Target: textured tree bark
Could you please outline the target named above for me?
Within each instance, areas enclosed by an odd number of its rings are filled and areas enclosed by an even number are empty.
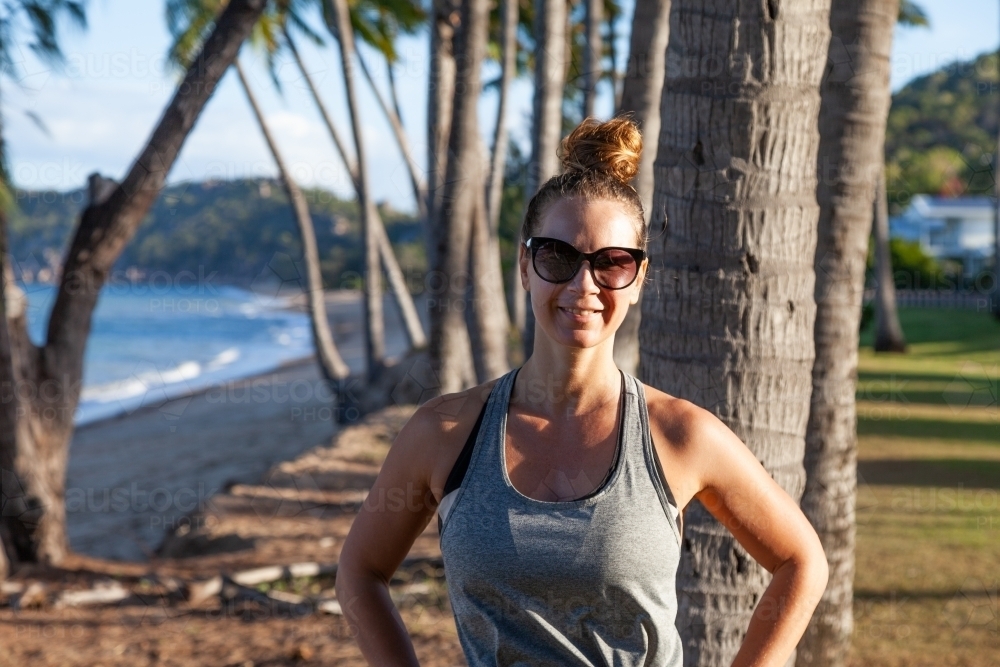
[[[817,311],[814,333],[816,356],[812,372],[812,395],[804,461],[807,482],[800,506],[819,535],[829,562],[829,584],[798,647],[796,667],[840,667],[846,664],[853,627],[853,597],[857,444],[855,400],[859,329],[868,245],[872,222],[872,203],[882,171],[886,120],[890,104],[889,73],[892,37],[898,11],[897,0],[845,0],[832,4],[830,17],[831,37],[827,67],[821,88],[820,143],[817,167],[820,214],[815,258]]]
[[[508,125],[506,121],[508,94],[511,83],[516,73],[516,53],[517,49],[516,36],[518,16],[518,4],[516,0],[501,0],[502,13],[501,36],[501,71],[497,117],[494,132],[493,148],[491,153],[487,189],[487,218],[491,234],[496,235],[498,230],[508,143]]]
[[[810,399],[815,309],[813,260],[819,211],[815,196],[818,134],[819,89],[829,42],[829,0],[722,4],[708,12],[701,0],[673,0],[661,118],[650,250],[656,285],[645,294],[640,332],[640,375],[654,386],[711,410],[738,435],[783,489],[797,502],[804,487],[803,457]],[[750,619],[770,576],[698,501],[687,507],[681,564],[678,573],[679,629],[684,640],[685,665],[728,665],[740,647]]]
[[[561,170],[557,152],[562,134],[562,101],[567,59],[565,53],[568,14],[566,0],[535,0],[535,88],[533,105],[532,154],[527,177],[526,196],[529,201],[541,185]],[[523,340],[525,360],[530,357],[533,347],[535,321],[528,294],[519,290],[526,304]]]
[[[889,239],[888,207],[884,167],[876,183],[876,194],[874,198],[874,214],[873,231],[875,251],[876,273],[875,327],[874,350],[880,352],[897,352],[901,353],[906,351],[906,340],[899,321],[896,300]]]
[[[373,217],[379,236],[379,252],[392,290],[403,317],[411,347],[418,349],[426,347],[427,341],[425,333],[414,303],[377,209],[373,210]],[[290,50],[304,79],[339,154],[352,181],[356,196],[360,196],[360,184],[357,165],[346,149],[346,144],[338,131],[303,62],[292,38],[286,31],[285,35]]]
[[[186,137],[266,5],[265,0],[231,0],[218,18],[199,55],[193,61],[147,143],[122,182],[105,188],[98,176],[91,179],[91,201],[84,210],[65,259],[56,298],[51,311],[44,345],[38,348],[28,339],[22,295],[5,279],[3,283],[11,363],[10,376],[0,378],[0,387],[10,387],[17,423],[10,423],[9,410],[0,411],[0,431],[15,432],[14,451],[9,451],[10,443],[0,439],[0,461],[13,462],[13,469],[0,470],[4,476],[1,503],[6,509],[0,516],[5,541],[11,535],[18,562],[34,561],[59,563],[67,552],[65,525],[65,472],[74,416],[81,390],[84,352],[96,303],[109,271],[160,192]],[[0,375],[7,373],[0,362]]]
[[[477,106],[481,90],[480,68],[485,54],[487,37],[488,5],[478,0],[463,0],[460,6],[460,27],[455,38],[455,59],[457,67],[451,129],[448,147],[449,157],[437,225],[437,247],[434,274],[441,282],[429,306],[431,316],[430,363],[438,374],[441,393],[451,393],[465,388],[463,377],[469,361],[462,353],[460,335],[469,336],[464,313],[468,306],[470,241],[478,201],[484,196],[483,162],[478,131]]]
[[[485,189],[480,189],[472,218],[469,265],[469,304],[467,321],[477,381],[481,383],[500,377],[510,370],[507,352],[507,340],[510,329],[503,286],[503,276],[500,262],[499,239],[490,229],[486,211]]]
[[[601,26],[603,22],[603,0],[586,0],[584,26],[586,37],[586,44],[584,52],[583,118],[595,116],[595,105],[597,90],[597,85],[600,80],[602,72],[603,48],[603,41],[601,33]]]
[[[366,366],[369,383],[381,373],[385,356],[384,331],[379,244],[378,222],[374,218],[375,203],[371,200],[367,174],[365,146],[354,81],[354,68],[356,51],[347,0],[327,0],[326,18],[328,27],[340,46],[342,68],[355,145],[357,165],[357,176],[360,187],[359,202],[363,231],[363,247],[365,259],[364,294],[364,311],[366,327]]]
[[[654,184],[653,174],[660,128],[660,105],[665,69],[666,50],[669,33],[670,0],[636,0],[633,18],[629,58],[624,78],[620,113],[630,113],[643,132],[643,150],[638,173],[632,183],[640,195],[646,216],[646,225],[650,223]],[[641,294],[640,302],[629,308],[625,319],[616,333],[614,348],[614,359],[619,368],[633,375],[637,373],[639,365],[639,351],[638,332],[641,319]]]
[[[292,177],[271,133],[238,59],[234,66],[249,103],[277,167],[290,201],[300,234],[306,271],[306,292],[313,340],[322,374],[328,383],[333,386],[350,375],[350,370],[339,354],[332,336],[327,315],[318,248],[314,227],[305,196]]]
[[[435,222],[438,218],[438,210],[442,196],[448,160],[448,145],[452,120],[455,89],[456,65],[454,51],[455,32],[459,19],[457,0],[433,0],[431,23],[431,54],[427,122],[427,209],[430,223],[427,236],[428,266],[436,265],[434,256],[437,246]]]

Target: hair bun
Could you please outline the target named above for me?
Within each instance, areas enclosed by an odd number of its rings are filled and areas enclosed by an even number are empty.
[[[642,147],[642,136],[636,123],[629,118],[622,116],[601,122],[593,118],[588,118],[581,122],[561,143],[560,158],[566,172],[583,172],[591,170],[601,171],[627,184],[631,181],[638,171]]]

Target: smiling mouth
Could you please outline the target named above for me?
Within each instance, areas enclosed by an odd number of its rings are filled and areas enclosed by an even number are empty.
[[[602,311],[587,309],[561,307],[561,309],[571,314],[579,316],[584,316],[594,314]]]

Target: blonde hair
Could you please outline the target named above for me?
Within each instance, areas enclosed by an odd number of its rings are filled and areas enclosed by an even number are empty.
[[[559,153],[565,172],[549,179],[529,201],[521,229],[521,242],[527,241],[540,227],[543,215],[554,202],[564,198],[577,197],[589,200],[608,200],[622,203],[636,224],[638,248],[645,249],[648,241],[642,202],[637,192],[629,183],[638,171],[642,147],[642,137],[637,125],[628,117],[621,116],[602,122],[592,118],[585,119],[563,140]]]

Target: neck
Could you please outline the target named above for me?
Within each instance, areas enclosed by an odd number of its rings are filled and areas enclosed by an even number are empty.
[[[576,416],[594,411],[611,403],[617,405],[621,388],[621,376],[613,358],[614,335],[595,348],[568,348],[554,344],[546,335],[536,332],[534,351],[517,374],[512,401],[525,407],[531,412],[553,416]]]

